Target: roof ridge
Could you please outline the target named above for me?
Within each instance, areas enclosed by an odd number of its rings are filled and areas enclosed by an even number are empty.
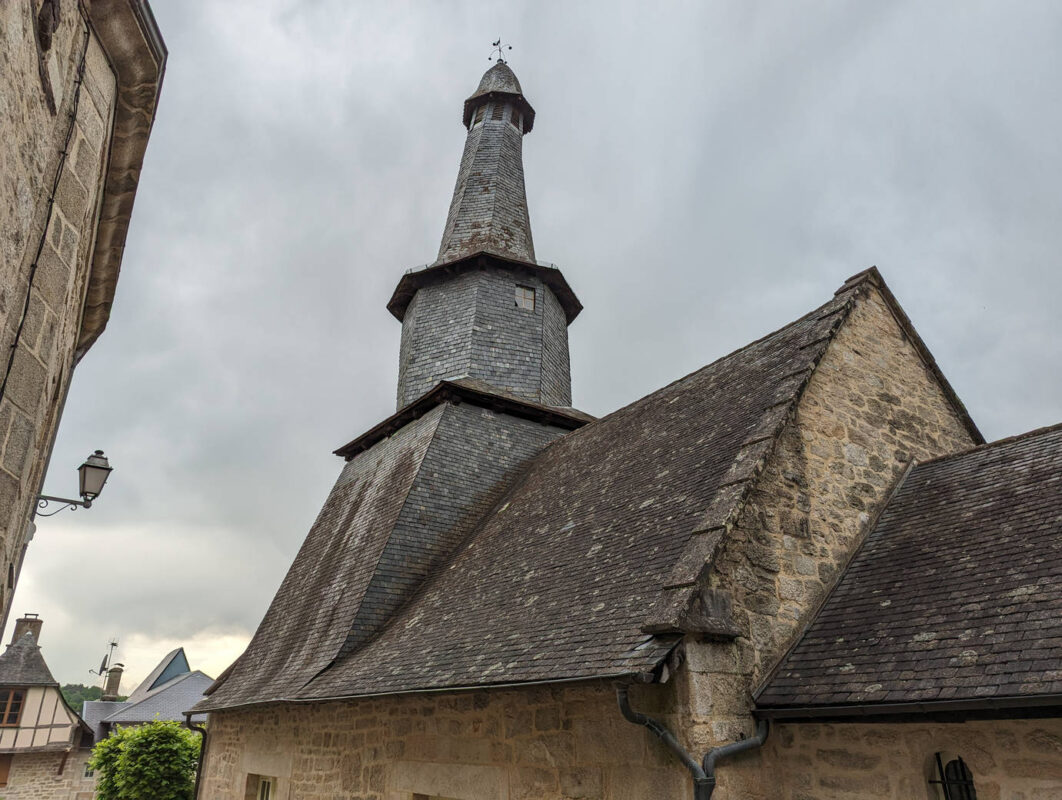
[[[974,445],[964,449],[916,462],[916,466],[923,466],[961,457],[974,452],[986,450],[1022,441],[1028,439],[1058,431],[1062,431],[1062,422],[1051,425],[1045,426],[992,441]]]

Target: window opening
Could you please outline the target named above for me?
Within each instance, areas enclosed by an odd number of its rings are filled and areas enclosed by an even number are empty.
[[[272,778],[260,778],[257,800],[273,800],[275,793],[275,784]]]
[[[499,103],[496,103],[493,105],[491,118],[494,121],[501,120],[502,118],[505,106]]]
[[[84,778],[94,778],[94,771],[87,762],[84,769]]]
[[[938,778],[929,780],[931,784],[940,786],[942,791],[944,800],[976,800],[976,793],[972,773],[961,757],[948,761],[945,765],[939,752],[935,756]]]
[[[0,691],[0,726],[9,727],[13,727],[18,725],[23,701],[23,691],[14,689],[10,689]]]
[[[511,124],[519,129],[521,121],[520,112],[514,108],[511,113],[510,120]]]
[[[535,310],[535,288],[517,285],[515,292],[515,305],[520,308],[527,310]]]
[[[477,108],[473,122],[473,126],[479,123],[483,120],[485,112],[485,105],[481,105]]]

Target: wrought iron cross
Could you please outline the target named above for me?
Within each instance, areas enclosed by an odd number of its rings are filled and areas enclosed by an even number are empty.
[[[499,39],[492,43],[493,50],[491,54],[488,58],[489,61],[495,61],[499,63],[506,63],[504,57],[504,51],[513,49],[511,45],[503,45],[500,36]]]

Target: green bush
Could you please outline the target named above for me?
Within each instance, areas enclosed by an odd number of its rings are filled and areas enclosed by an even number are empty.
[[[191,800],[194,788],[195,775],[201,743],[199,735],[183,727],[177,721],[157,721],[137,727],[120,728],[109,737],[96,745],[88,766],[99,773],[96,790],[98,800]]]

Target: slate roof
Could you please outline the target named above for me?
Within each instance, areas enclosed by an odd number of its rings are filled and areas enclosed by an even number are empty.
[[[443,569],[438,569],[376,639],[339,659],[325,648],[311,618],[302,619],[297,608],[271,608],[244,656],[220,680],[198,711],[280,700],[297,701],[424,690],[627,675],[655,669],[676,640],[673,636],[651,636],[644,632],[657,611],[666,619],[671,595],[695,577],[697,549],[690,553],[692,534],[735,513],[817,363],[868,281],[881,284],[876,270],[854,277],[827,303],[784,328],[600,420],[589,423],[546,447]],[[403,495],[410,472],[380,463],[370,485],[358,488],[367,498],[358,511],[373,525],[388,523],[373,517],[394,513],[389,499]],[[329,564],[335,553],[306,558],[300,553],[288,577],[306,587],[304,596],[341,596],[345,588]],[[292,663],[316,663],[317,678],[280,685],[270,675]],[[240,670],[243,659],[256,667]]]
[[[534,110],[522,95],[522,88],[515,74],[505,61],[498,61],[484,73],[476,90],[465,102],[463,112],[463,124],[468,127],[479,99],[500,95],[508,95],[518,98],[523,106],[524,118],[523,129],[525,133],[532,129],[535,115]]]
[[[760,692],[756,702],[764,716],[814,716],[860,708],[861,713],[909,710],[916,703],[924,711],[937,706],[955,708],[976,705],[1017,706],[1042,703],[1050,695],[1062,706],[1062,516],[1062,426],[1055,426],[914,466],[883,511],[873,529],[812,624]]]
[[[104,718],[104,722],[112,724],[128,724],[149,722],[155,719],[185,721],[184,713],[192,708],[203,696],[206,689],[214,682],[213,678],[198,670],[176,677],[149,692],[137,702],[122,702]]]
[[[59,684],[52,675],[41,653],[40,648],[31,633],[26,633],[17,641],[9,645],[0,657],[0,685],[11,686],[58,686]]]
[[[534,264],[535,254],[528,212],[522,158],[522,136],[530,130],[533,113],[519,90],[519,84],[507,65],[500,63],[487,70],[476,93],[465,102],[464,119],[467,128],[475,110],[493,98],[494,111],[469,128],[436,264],[454,262],[480,252],[488,252]],[[526,119],[520,130],[511,125],[509,119],[500,117],[502,104],[521,108]]]
[[[125,702],[133,704],[138,703],[146,697],[167,670],[175,675],[190,673],[187,658],[182,647],[178,647],[166,654],[149,674],[134,690],[127,698]]]
[[[105,723],[106,717],[125,704],[125,701],[95,701],[85,700],[81,715],[84,722],[92,732],[95,742],[106,737],[108,729]]]

